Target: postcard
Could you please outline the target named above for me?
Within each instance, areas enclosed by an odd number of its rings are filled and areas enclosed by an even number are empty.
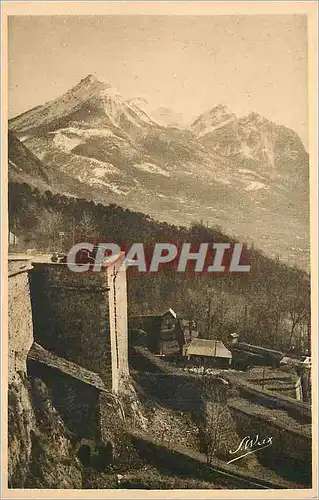
[[[2,3],[2,336],[2,498],[317,498],[318,348],[317,277],[318,2],[155,2],[6,2]]]

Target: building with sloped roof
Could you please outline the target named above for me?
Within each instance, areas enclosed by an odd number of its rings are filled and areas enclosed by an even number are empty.
[[[232,354],[225,346],[222,342],[218,340],[214,340],[202,339],[197,338],[192,340],[190,344],[186,347],[185,351],[185,355],[189,361],[193,361],[194,364],[198,364],[203,365],[224,367],[226,368],[230,366],[232,358]]]
[[[130,342],[132,346],[136,343],[137,333],[140,337],[141,330],[145,332],[145,345],[152,353],[164,355],[175,354],[181,353],[182,347],[185,343],[184,334],[180,321],[177,317],[176,313],[171,308],[161,314],[153,315],[131,316],[129,320]]]
[[[232,347],[232,353],[233,359],[232,363],[234,367],[240,369],[240,368],[244,369],[250,366],[267,366],[278,367],[281,361],[284,357],[284,353],[276,350],[266,348],[259,346],[253,345],[243,342],[236,342]]]

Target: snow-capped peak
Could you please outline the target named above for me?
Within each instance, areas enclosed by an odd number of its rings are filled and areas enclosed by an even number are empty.
[[[22,115],[15,118],[11,122],[11,127],[24,133],[40,127],[44,127],[49,131],[55,130],[61,126],[62,122],[64,127],[67,123],[79,120],[91,124],[92,120],[97,124],[99,120],[110,122],[106,126],[121,127],[120,121],[132,122],[130,126],[142,127],[144,124],[151,125],[154,123],[145,112],[140,109],[134,102],[125,101],[116,88],[111,85],[107,82],[100,81],[95,75],[89,74],[63,95]]]
[[[270,124],[271,122],[264,117],[259,114],[255,112],[251,112],[246,116],[242,118],[241,119],[242,122],[253,124],[257,126],[259,126],[265,124]]]
[[[236,120],[236,116],[230,111],[226,105],[218,105],[203,113],[190,124],[189,128],[195,132],[198,138],[202,137],[207,134],[212,132]]]
[[[93,83],[99,81],[96,75],[92,74],[89,74],[84,78],[80,80],[80,83],[84,84],[88,84]]]
[[[93,93],[94,93],[103,89],[107,89],[112,87],[109,83],[98,79],[97,76],[93,75],[94,74],[89,74],[89,75],[82,79],[73,87],[66,93],[68,94],[77,93],[81,91],[89,91]]]

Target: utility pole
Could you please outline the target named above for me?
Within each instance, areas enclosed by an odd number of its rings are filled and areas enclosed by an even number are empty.
[[[62,231],[59,232],[60,242],[60,251],[62,254],[63,248],[63,240],[65,233]]]
[[[72,246],[74,246],[75,242],[75,217],[73,216],[72,234]]]
[[[214,343],[215,341],[214,348],[214,354],[213,365],[214,367],[216,366],[216,362],[217,346],[217,338],[215,337]]]
[[[264,389],[265,379],[265,368],[266,368],[264,364],[263,368],[262,379],[262,390]]]
[[[308,354],[311,355],[311,315],[309,312],[308,316],[307,327],[307,344]]]
[[[212,337],[211,336],[211,305],[212,299],[209,295],[208,302],[208,338]]]
[[[247,304],[245,304],[244,309],[244,326],[243,324],[244,334],[247,326],[247,308],[248,310]]]

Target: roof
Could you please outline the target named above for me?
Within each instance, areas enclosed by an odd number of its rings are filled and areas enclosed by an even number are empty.
[[[84,383],[92,386],[101,391],[107,391],[104,383],[98,374],[87,369],[75,363],[60,357],[45,349],[34,341],[27,358],[41,363],[47,366],[58,370],[63,373],[72,377]]]
[[[185,352],[186,355],[205,356],[224,358],[231,359],[232,355],[230,351],[226,348],[222,342],[218,340],[213,340],[199,339],[197,338],[192,340],[192,341],[186,349]]]
[[[132,320],[141,319],[163,319],[165,315],[169,314],[176,319],[177,315],[173,309],[169,308],[169,309],[165,311],[163,313],[155,314],[137,315],[133,315],[128,318]]]
[[[162,320],[162,315],[132,315],[134,316],[129,316],[129,319],[132,320],[139,320],[150,319],[161,318]]]
[[[155,330],[157,331],[161,329],[163,318],[162,316],[155,316],[149,315],[147,316],[130,316],[128,320],[129,328],[132,329],[136,329],[138,328],[146,331],[147,332]]]
[[[143,329],[146,331],[154,330],[158,331],[162,328],[162,324],[166,315],[169,314],[175,318],[175,317],[172,313],[175,311],[169,310],[162,314],[154,315],[129,316],[128,323],[129,321],[129,328],[138,328]]]
[[[284,353],[276,350],[269,349],[259,346],[249,344],[247,343],[242,342],[235,344],[233,347],[234,350],[249,353],[260,356],[269,358],[280,361],[284,356]]]
[[[177,316],[177,315],[175,311],[171,308],[169,308],[169,309],[165,311],[162,315],[163,316],[168,314],[172,315],[176,320]]]

